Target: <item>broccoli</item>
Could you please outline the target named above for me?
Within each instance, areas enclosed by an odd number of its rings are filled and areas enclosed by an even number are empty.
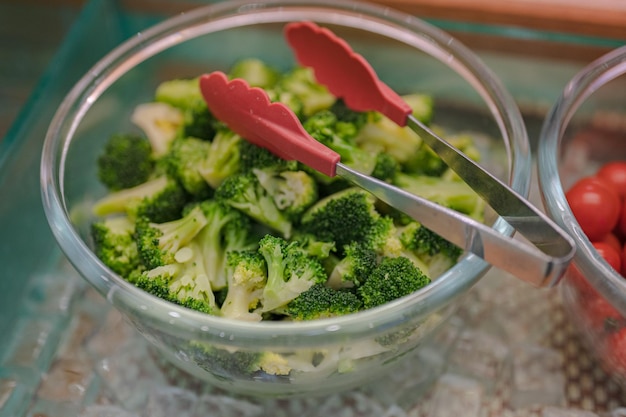
[[[160,265],[133,277],[131,282],[145,291],[158,297],[191,309],[210,314],[218,314],[219,312],[207,273],[204,267],[202,247],[192,241],[191,243],[176,250],[174,256],[168,259],[170,263]]]
[[[205,200],[198,205],[204,215],[205,223],[204,227],[197,235],[194,240],[201,244],[203,251],[203,257],[212,288],[215,292],[227,286],[226,268],[226,260],[227,252],[233,250],[242,250],[251,247],[250,241],[251,231],[251,222],[249,217],[221,201],[213,200]]]
[[[238,60],[230,69],[228,75],[230,79],[239,78],[244,80],[252,87],[258,87],[266,89],[272,88],[281,77],[281,73],[276,69],[271,67],[261,60],[253,58]]]
[[[211,141],[208,156],[199,166],[199,171],[201,175],[210,186],[215,190],[228,177],[236,173],[239,169],[239,159],[240,149],[239,144],[242,140],[240,136],[229,130],[220,128]]]
[[[322,110],[325,110],[332,106],[336,99],[328,90],[326,87],[316,82],[312,69],[304,67],[296,67],[281,76],[273,87],[267,90],[269,96],[272,101],[278,101],[288,105],[301,120]]]
[[[370,117],[368,112],[363,112],[355,111],[349,108],[342,99],[337,99],[329,109],[337,118],[337,131],[340,136],[346,139],[350,139],[356,137],[361,128],[366,124]]]
[[[292,229],[292,224],[287,218],[276,206],[273,199],[261,185],[257,178],[254,174],[242,174],[233,175],[225,179],[215,192],[215,198],[243,212],[261,224],[280,233],[285,238],[290,237]]]
[[[293,171],[298,169],[298,165],[297,161],[283,159],[277,156],[265,148],[261,147],[246,140],[239,141],[239,171],[243,173],[251,173],[253,170],[258,169],[264,170],[269,169],[277,171]]]
[[[368,192],[356,187],[352,187],[322,198],[304,213],[301,219],[301,231],[311,234],[321,241],[335,242],[336,248],[340,250],[353,241],[362,241],[367,239],[371,229],[380,217],[375,208],[375,197]]]
[[[297,221],[304,211],[305,211],[317,201],[318,195],[318,191],[317,184],[312,176],[301,170],[293,171],[279,171],[271,169],[253,169],[253,173],[257,178],[260,184],[272,198],[277,208],[292,222]]]
[[[270,375],[287,375],[292,371],[286,358],[279,354],[272,352],[265,352],[228,349],[196,341],[190,342],[191,352],[191,356],[196,363],[201,367],[217,375],[218,377],[228,379],[245,377],[250,378],[258,378],[260,374],[264,373]]]
[[[94,252],[99,259],[113,271],[123,277],[128,277],[135,271],[142,270],[142,264],[134,238],[135,226],[133,222],[126,216],[117,216],[96,221],[91,226],[91,235],[93,239],[94,248]]]
[[[285,313],[293,320],[309,320],[334,317],[354,313],[360,311],[362,307],[362,303],[358,296],[353,292],[343,289],[338,290],[328,287],[322,283],[317,283],[291,301],[284,309]]]
[[[167,104],[179,109],[183,112],[183,119],[178,131],[178,135],[184,137],[193,137],[205,140],[210,140],[215,134],[216,130],[220,123],[209,110],[202,96],[199,86],[199,80],[197,77],[190,79],[175,79],[165,81],[158,85],[155,94],[155,101]]]
[[[328,279],[323,267],[318,259],[307,255],[298,242],[289,242],[281,238],[266,234],[259,242],[258,250],[265,260],[267,267],[267,282],[263,290],[262,300],[262,312],[268,312],[283,307],[299,295],[317,283],[324,283]]]
[[[144,264],[149,269],[153,269],[160,266],[164,266],[174,262],[178,250],[190,243],[193,239],[204,227],[207,223],[207,219],[200,207],[195,207],[181,218],[167,222],[161,223],[150,222],[146,217],[141,217],[137,219],[136,228],[136,238],[138,250],[141,258]]]
[[[347,122],[339,122],[336,115],[329,110],[324,110],[316,113],[303,122],[304,129],[315,139],[336,152],[340,155],[342,163],[358,171],[368,175],[372,173],[376,165],[376,153],[360,148],[353,139],[354,134],[353,130],[357,127],[347,128]]]
[[[369,276],[377,264],[378,260],[378,255],[374,249],[365,243],[355,241],[345,246],[343,256],[334,267],[331,272],[328,281],[329,286],[336,289],[343,288],[350,288],[362,284]]]
[[[415,175],[403,173],[397,173],[393,184],[411,193],[462,213],[479,220],[483,219],[485,203],[471,187],[464,182],[452,179],[422,175]]]
[[[154,168],[154,161],[152,157],[152,149],[150,144],[146,138],[135,134],[115,134],[110,136],[105,145],[103,151],[97,160],[97,170],[99,181],[111,191],[116,191],[136,186],[148,180]]]
[[[362,127],[354,140],[359,148],[375,154],[382,152],[389,154],[401,164],[404,164],[411,156],[417,152],[421,145],[422,139],[414,131],[407,127],[403,127],[399,126],[385,116],[379,113],[369,113],[368,122]]]
[[[260,307],[261,298],[267,278],[267,270],[264,258],[255,250],[249,250],[247,251],[229,251],[226,255],[227,259],[228,279],[228,288],[226,297],[223,302],[221,309],[223,317],[252,321],[259,321],[263,318],[260,313],[253,311]]]
[[[146,181],[137,186],[110,193],[95,202],[92,210],[95,215],[100,217],[124,213],[132,218],[141,217],[147,217],[151,221],[159,223],[172,220],[179,217],[183,208],[189,201],[189,196],[178,182],[164,175]]]
[[[194,137],[178,137],[172,142],[170,152],[164,157],[166,166],[167,173],[177,180],[187,192],[197,200],[203,200],[209,198],[212,194],[213,190],[207,182],[201,173],[203,165],[210,155],[211,147],[211,143]]]
[[[357,293],[363,301],[363,307],[366,309],[381,305],[405,296],[425,286],[430,283],[430,279],[409,258],[402,256],[396,257],[383,257],[379,263],[373,270],[371,274],[363,284],[357,288]]]
[[[400,171],[401,167],[397,160],[387,153],[381,152],[376,155],[375,164],[374,168],[371,174],[371,176],[390,183],[394,181],[396,174]]]
[[[138,105],[134,110],[131,118],[132,122],[141,128],[145,134],[151,145],[153,155],[158,158],[164,155],[168,152],[171,143],[175,138],[184,121],[184,116],[181,110],[166,103],[158,102],[151,102]]]

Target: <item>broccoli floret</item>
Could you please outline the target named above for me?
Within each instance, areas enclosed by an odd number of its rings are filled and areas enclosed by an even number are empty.
[[[179,137],[174,140],[168,153],[164,158],[166,161],[168,174],[175,178],[189,194],[198,200],[203,200],[209,198],[212,194],[213,190],[207,182],[201,173],[203,164],[209,157],[211,149],[211,143],[194,137]]]
[[[197,77],[189,79],[176,79],[164,81],[157,87],[155,95],[155,101],[167,104],[181,110],[183,114],[183,118],[178,135],[182,137],[193,137],[206,140],[210,140],[214,135],[219,122],[209,110],[201,94],[199,86],[199,80]]]
[[[390,155],[383,152],[381,152],[376,155],[375,166],[371,174],[374,177],[387,182],[392,183],[395,178],[396,174],[400,171],[400,165],[397,160]]]
[[[189,201],[189,196],[178,182],[166,176],[162,175],[134,187],[110,193],[95,202],[93,212],[96,216],[103,217],[108,215],[125,213],[133,219],[137,217],[147,217],[151,221],[159,223],[172,220],[179,217],[183,208]]]
[[[326,110],[334,103],[336,99],[328,90],[325,86],[316,82],[312,69],[307,67],[297,67],[283,74],[274,86],[274,87],[268,90],[268,95],[272,101],[279,101],[290,107],[298,117],[302,119],[322,110]]]
[[[353,241],[362,241],[367,239],[371,229],[380,217],[375,208],[375,197],[369,193],[359,188],[352,187],[323,198],[316,203],[304,213],[301,219],[301,230],[305,233],[310,233],[321,241],[335,242],[336,248],[340,250]]]
[[[403,100],[411,107],[412,111],[412,116],[423,123],[428,125],[432,120],[434,113],[434,101],[433,97],[428,95],[422,94],[408,94],[402,96]]]
[[[104,185],[111,191],[116,191],[133,187],[138,185],[148,180],[154,168],[154,161],[152,157],[152,149],[150,144],[145,137],[134,134],[114,134],[107,141],[101,154],[97,160],[97,172],[100,182]]]
[[[136,224],[136,237],[138,250],[142,260],[148,269],[153,269],[157,267],[172,264],[175,260],[176,254],[178,250],[190,243],[194,238],[204,227],[207,223],[207,219],[200,207],[195,207],[182,217],[178,219],[167,222],[159,223],[150,222],[147,218],[143,217],[138,218]]]
[[[280,210],[276,206],[273,199],[261,185],[256,176],[251,174],[235,174],[225,179],[215,192],[215,198],[222,201],[246,214],[260,223],[282,234],[283,237],[290,237],[292,229],[292,224]]]
[[[264,373],[270,375],[287,375],[292,371],[286,358],[279,354],[271,352],[248,351],[222,348],[195,341],[190,342],[191,352],[191,356],[198,365],[210,372],[215,374],[221,378],[229,379],[246,377],[251,379],[256,378]]]
[[[239,141],[239,170],[243,173],[249,173],[256,169],[269,169],[277,171],[291,171],[299,169],[297,161],[283,159],[277,156],[265,148],[256,145],[246,140]]]
[[[239,60],[230,68],[228,75],[230,79],[240,78],[246,81],[251,87],[272,88],[281,77],[281,73],[276,69],[270,66],[261,60],[254,58]]]
[[[356,241],[347,245],[344,249],[344,255],[333,268],[328,281],[329,286],[336,289],[343,288],[349,288],[361,285],[369,276],[378,263],[378,255],[375,250],[365,243]]]
[[[233,251],[227,252],[228,286],[226,298],[224,299],[221,310],[224,317],[252,321],[261,321],[262,315],[258,312],[253,311],[260,307],[261,298],[267,278],[267,270],[264,258],[255,250],[249,250],[247,251]]]
[[[219,291],[227,286],[226,265],[226,257],[228,252],[234,250],[242,250],[251,247],[251,222],[249,217],[221,201],[207,200],[199,204],[207,223],[194,239],[201,245],[206,269],[213,291]]]
[[[135,285],[147,292],[165,300],[181,305],[188,308],[210,314],[218,314],[219,310],[216,304],[214,295],[204,266],[202,248],[197,244],[193,242],[188,245],[178,249],[170,263],[156,267],[143,273],[132,280]]]
[[[369,277],[362,285],[357,288],[357,292],[363,301],[364,309],[375,307],[405,296],[425,286],[430,283],[430,279],[409,259],[403,256],[397,257],[384,257],[374,269]]]
[[[358,171],[368,175],[372,173],[376,165],[376,154],[368,150],[360,148],[353,139],[353,131],[357,127],[348,128],[349,123],[343,122],[339,122],[336,115],[329,110],[325,110],[316,113],[304,121],[303,126],[306,131],[315,139],[336,152],[340,155],[342,163]]]
[[[303,251],[309,256],[315,257],[320,260],[324,260],[330,256],[336,249],[335,243],[333,242],[319,240],[311,234],[304,233],[297,231],[292,237],[292,241],[297,241],[300,245]]]
[[[338,290],[328,287],[322,283],[317,283],[294,299],[286,306],[285,313],[293,320],[310,320],[334,317],[357,312],[361,310],[363,305],[358,296],[353,292],[343,289]]]
[[[134,110],[131,118],[132,122],[142,129],[151,145],[153,156],[158,157],[165,155],[168,151],[171,143],[175,138],[184,121],[184,116],[181,110],[166,103],[158,102],[151,102],[138,105]]]
[[[382,153],[387,153],[401,164],[404,164],[411,156],[417,152],[421,145],[422,139],[413,131],[407,127],[401,127],[386,117],[378,113],[370,113],[368,121],[360,130],[358,134],[354,140],[361,149],[366,150],[374,154]]]
[[[99,259],[113,271],[123,277],[129,277],[133,272],[142,270],[142,264],[134,238],[135,226],[133,222],[126,216],[118,216],[97,221],[92,224],[91,229],[91,234],[94,245],[94,252]]]
[[[208,156],[200,166],[200,174],[210,186],[215,190],[225,179],[234,174],[239,170],[239,162],[240,148],[239,144],[242,140],[240,136],[227,129],[220,129],[215,135],[211,141]]]
[[[355,111],[346,106],[345,102],[341,99],[337,99],[329,109],[337,118],[337,129],[340,136],[346,139],[355,137],[363,126],[366,124],[369,119],[369,112],[363,112]]]
[[[281,238],[266,234],[259,242],[259,253],[264,257],[267,267],[267,282],[263,292],[263,301],[262,312],[268,312],[283,307],[299,295],[317,283],[324,283],[328,279],[323,267],[319,260],[306,254],[298,242],[288,242]]]
[[[452,179],[422,175],[414,175],[402,173],[398,173],[395,178],[395,185],[411,193],[434,202],[441,205],[455,210],[481,221],[483,218],[485,203],[471,187],[464,182]]]
[[[279,171],[272,169],[253,169],[253,173],[257,178],[260,184],[273,199],[276,206],[289,220],[293,222],[297,221],[304,211],[305,211],[317,201],[318,197],[318,191],[317,184],[312,176],[301,170],[293,171]]]

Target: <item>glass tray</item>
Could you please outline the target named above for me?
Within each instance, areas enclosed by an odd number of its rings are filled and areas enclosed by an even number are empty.
[[[92,64],[122,41],[171,14],[205,2],[123,1],[89,0],[22,112],[0,146],[0,229],[5,239],[0,252],[0,416],[168,416],[254,416],[258,415],[313,416],[518,416],[600,415],[626,407],[626,395],[597,368],[568,325],[555,292],[547,290],[537,291],[497,270],[492,270],[469,295],[466,305],[444,329],[437,349],[426,349],[420,354],[431,355],[431,369],[408,369],[353,392],[309,400],[261,402],[232,396],[204,385],[162,362],[104,300],[83,283],[61,254],[49,230],[41,207],[38,176],[40,151],[48,123],[65,93]],[[616,40],[582,38],[445,21],[432,21],[473,47],[513,93],[525,114],[531,139],[536,140],[541,119],[570,77],[591,58],[616,45]],[[565,52],[545,54],[535,52],[547,50]]]

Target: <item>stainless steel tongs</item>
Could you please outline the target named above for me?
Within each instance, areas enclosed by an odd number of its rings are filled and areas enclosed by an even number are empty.
[[[492,265],[538,287],[553,286],[558,282],[574,255],[574,240],[532,204],[435,133],[412,115],[411,107],[389,87],[380,80],[365,59],[351,50],[348,44],[330,31],[311,22],[296,22],[286,25],[285,35],[300,64],[313,68],[318,81],[326,86],[336,96],[342,98],[348,107],[358,111],[377,110],[399,125],[410,127],[480,196],[516,231],[526,238],[527,242],[504,235],[478,221],[372,177],[360,173],[341,163],[339,154],[321,144],[306,132],[293,112],[282,103],[271,103],[264,90],[251,87],[242,79],[229,80],[221,71],[201,76],[200,88],[209,108],[215,116],[244,138],[271,151],[284,159],[296,160],[329,176],[339,175],[370,192],[381,200],[411,216],[428,228],[460,247],[480,257]]]

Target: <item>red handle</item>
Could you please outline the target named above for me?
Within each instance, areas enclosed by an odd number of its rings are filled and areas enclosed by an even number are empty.
[[[400,126],[405,126],[412,111],[409,105],[396,93],[388,86],[380,80],[371,66],[362,56],[354,52],[348,44],[329,30],[318,26],[311,21],[289,23],[285,27],[285,36],[299,63],[313,69],[318,82],[325,85],[336,97],[342,98],[348,107],[357,111],[364,111],[375,110],[385,115]]]
[[[266,148],[281,158],[289,160],[296,160],[322,173],[332,177],[336,175],[336,165],[340,159],[339,155],[310,136],[302,126],[296,115],[285,105],[281,103],[271,103],[267,93],[261,88],[251,87],[242,79],[229,80],[223,72],[214,72],[200,77],[200,89],[210,111],[220,120],[227,124],[233,131],[252,143]]]

